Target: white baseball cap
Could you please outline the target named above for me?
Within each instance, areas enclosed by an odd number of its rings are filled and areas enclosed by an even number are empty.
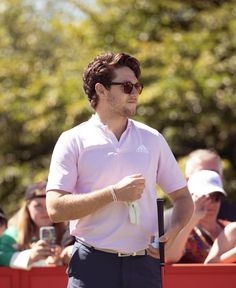
[[[209,170],[200,170],[191,175],[187,183],[188,187],[190,193],[200,197],[204,195],[208,195],[215,192],[221,192],[222,194],[226,196],[227,195],[223,188],[222,180],[221,180],[220,176],[217,172]]]

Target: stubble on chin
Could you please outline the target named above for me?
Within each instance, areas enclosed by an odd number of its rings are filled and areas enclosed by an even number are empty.
[[[135,115],[136,113],[136,107],[132,109],[124,108],[123,110],[123,114],[122,112],[123,116],[127,117],[131,117]]]
[[[123,106],[118,103],[116,99],[113,95],[109,95],[108,99],[108,103],[109,103],[113,110],[116,114],[121,116],[124,117],[130,117],[135,115],[136,113],[137,106],[136,105],[132,107]]]

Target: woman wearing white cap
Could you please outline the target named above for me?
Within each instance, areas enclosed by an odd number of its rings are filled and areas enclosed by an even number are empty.
[[[189,222],[181,231],[172,243],[166,247],[166,261],[169,263],[174,263],[178,262],[183,263],[204,263],[205,260],[215,240],[230,222],[217,219],[217,217],[220,207],[221,199],[226,196],[226,192],[224,191],[220,175],[214,171],[206,170],[202,170],[194,173],[188,180],[188,188],[193,198],[195,205],[195,210]]]

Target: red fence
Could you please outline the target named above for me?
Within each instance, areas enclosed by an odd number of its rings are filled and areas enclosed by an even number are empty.
[[[164,288],[236,288],[236,264],[209,264],[205,265],[201,264],[176,264],[174,265],[166,265],[164,273]]]
[[[67,277],[65,271],[65,267],[38,268],[33,268],[29,271],[27,271],[2,267],[0,269],[0,288],[55,288],[53,287],[60,288],[65,288],[67,284]]]
[[[164,288],[225,288],[223,287],[232,288],[236,288],[236,264],[223,265],[217,264],[209,265],[195,264],[177,264],[175,265],[166,265],[164,273]],[[0,267],[0,288],[55,288],[65,288],[67,284],[67,277],[65,271],[65,267],[39,268],[34,268],[29,271]]]

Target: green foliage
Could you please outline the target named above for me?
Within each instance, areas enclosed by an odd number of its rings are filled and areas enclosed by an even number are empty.
[[[47,177],[51,154],[57,138],[62,131],[80,123],[89,117],[91,110],[82,89],[81,79],[84,67],[97,54],[107,50],[128,52],[134,54],[141,62],[143,69],[142,80],[145,86],[136,118],[156,128],[163,133],[178,158],[197,148],[215,148],[225,160],[226,187],[232,200],[236,201],[236,197],[233,193],[236,187],[235,177],[236,159],[235,137],[236,133],[235,119],[236,104],[235,89],[236,59],[235,55],[236,45],[236,1],[204,0],[191,1],[163,0],[158,1],[150,0],[98,0],[95,5],[77,0],[59,1],[43,1],[45,6],[40,10],[33,1],[11,0],[2,0],[0,6],[0,125],[1,132],[0,143],[1,150],[0,159],[0,201],[9,215],[18,209],[25,187],[31,182]],[[82,12],[84,17],[77,19]]]
[[[17,209],[19,196],[23,194],[25,186],[34,181],[47,177],[50,158],[56,140],[62,131],[81,121],[90,113],[81,86],[81,72],[84,66],[83,57],[88,51],[83,52],[79,47],[79,40],[74,46],[70,43],[74,36],[80,38],[80,30],[61,22],[56,15],[47,22],[30,6],[21,1],[6,1],[1,4],[2,8],[0,23],[0,33],[1,37],[0,46],[0,79],[1,83],[0,92],[0,126],[2,134],[0,140],[1,153],[0,157],[1,167],[0,179],[1,191],[1,203],[6,203],[9,214]],[[78,54],[81,57],[79,61]]]

